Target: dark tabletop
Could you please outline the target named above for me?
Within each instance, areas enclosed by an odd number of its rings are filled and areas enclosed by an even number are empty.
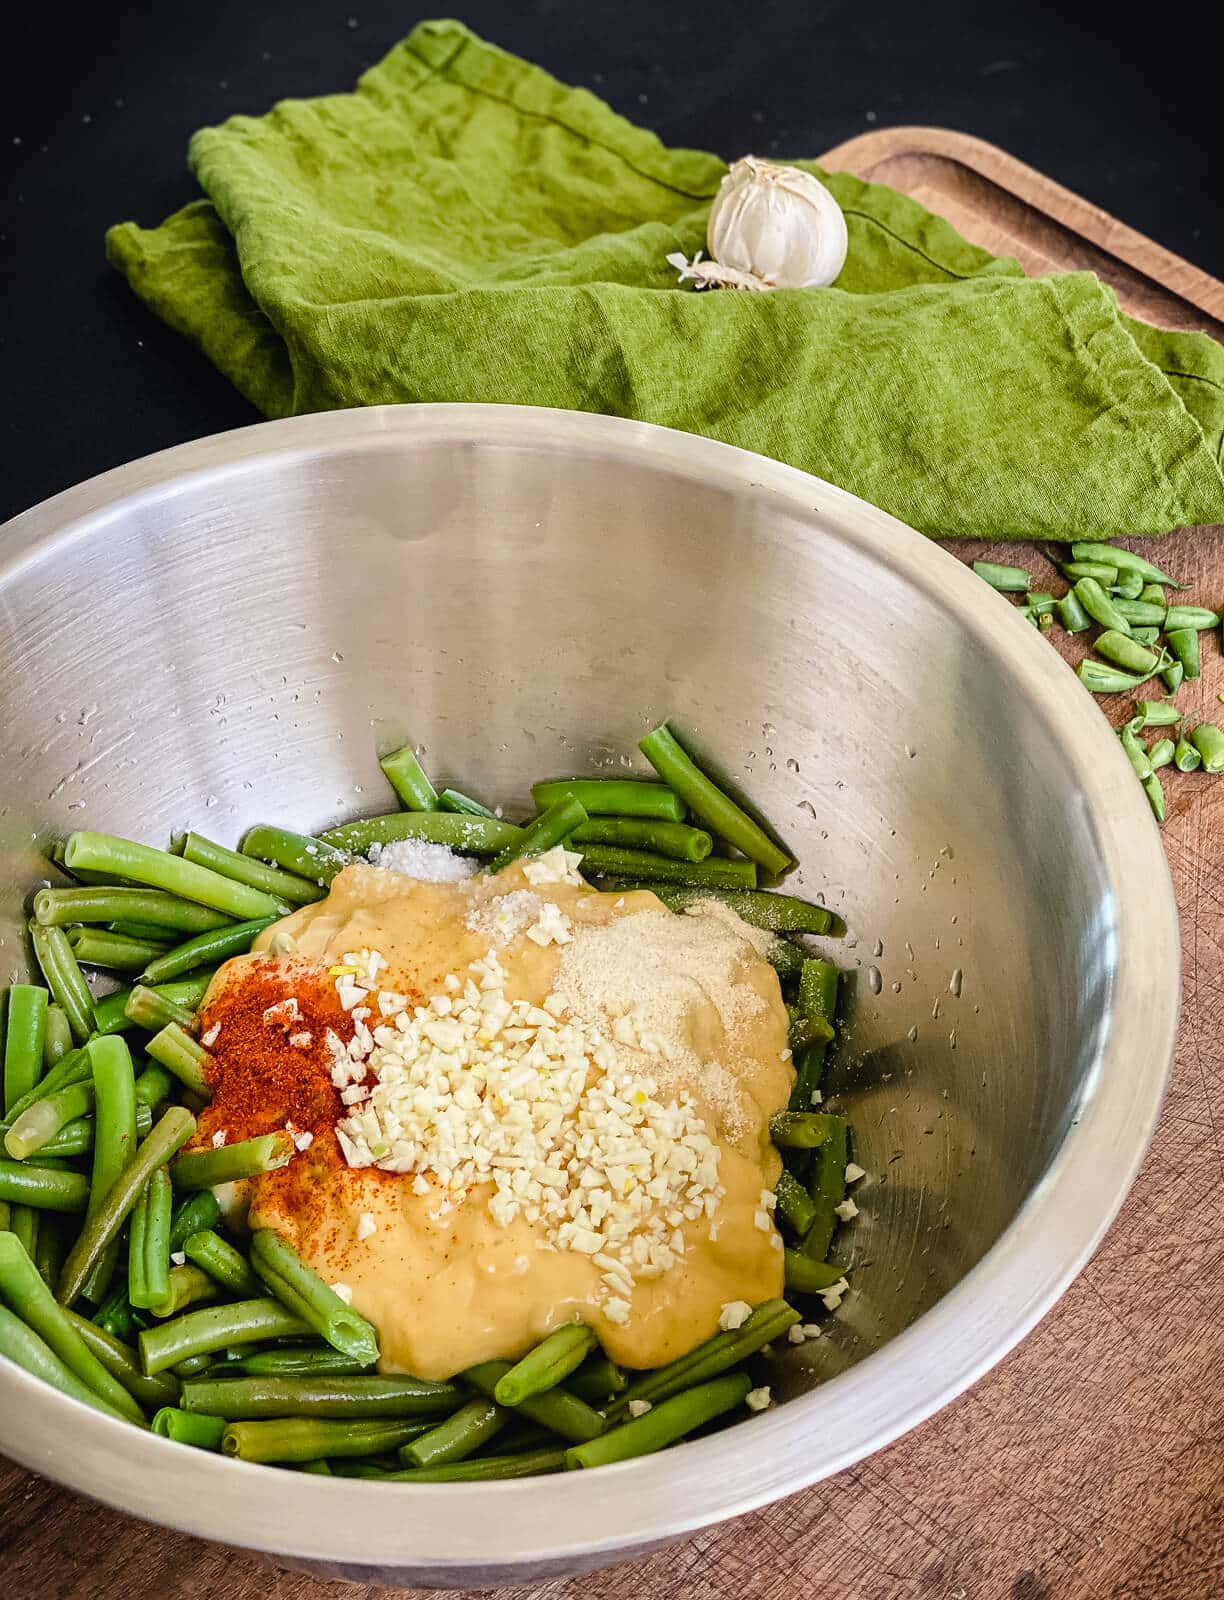
[[[939,123],[994,141],[1215,274],[1224,275],[1224,212],[1217,68],[1183,7],[1150,8],[1136,27],[1117,8],[1001,0],[876,0],[470,0],[460,14],[480,34],[592,89],[669,142],[712,148],[723,155],[813,156],[872,126]],[[183,157],[190,132],[236,112],[259,112],[281,97],[342,90],[430,10],[383,0],[213,0],[208,6],[112,5],[77,10],[23,0],[0,23],[5,85],[0,107],[0,361],[2,365],[0,519],[96,472],[177,442],[256,420],[256,413],[198,356],[141,309],[102,257],[105,226],[128,218],[150,225],[197,193]]]

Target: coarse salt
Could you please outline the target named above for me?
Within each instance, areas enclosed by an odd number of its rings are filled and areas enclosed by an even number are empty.
[[[412,838],[371,845],[367,859],[376,867],[423,882],[454,882],[470,878],[477,872],[479,864],[475,859],[459,855],[447,846],[420,839]]]

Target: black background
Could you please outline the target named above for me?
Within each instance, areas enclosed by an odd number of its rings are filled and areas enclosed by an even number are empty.
[[[670,142],[710,148],[724,155],[811,156],[871,127],[920,122],[962,129],[996,142],[1217,275],[1224,276],[1224,139],[1218,52],[1183,6],[1151,6],[1134,20],[1116,8],[958,0],[738,0],[519,0],[470,0],[459,15],[481,35],[597,92]],[[374,0],[210,0],[207,5],[96,6],[77,15],[38,0],[0,3],[0,61],[5,65],[0,111],[0,359],[2,366],[0,519],[96,471],[183,440],[257,419],[255,412],[195,354],[141,309],[102,258],[104,227],[129,217],[149,226],[197,193],[183,159],[189,133],[238,111],[258,113],[277,99],[343,90],[419,19],[444,12]]]

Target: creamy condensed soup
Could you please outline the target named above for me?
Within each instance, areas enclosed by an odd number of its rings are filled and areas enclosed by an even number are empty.
[[[252,955],[227,963],[214,980],[201,1019],[220,1067],[214,1099],[199,1121],[201,1144],[289,1126],[299,1150],[289,1166],[245,1185],[251,1226],[275,1228],[379,1330],[382,1369],[443,1378],[486,1358],[516,1358],[561,1322],[586,1321],[614,1360],[639,1369],[668,1362],[717,1330],[721,1307],[733,1300],[756,1304],[782,1293],[783,1255],[771,1208],[780,1161],[768,1137],[769,1117],[785,1106],[792,1082],[785,1008],[760,935],[714,901],[674,916],[650,892],[596,893],[578,879],[574,856],[558,850],[500,873],[430,882],[362,863],[339,872],[327,897],[265,930]]]

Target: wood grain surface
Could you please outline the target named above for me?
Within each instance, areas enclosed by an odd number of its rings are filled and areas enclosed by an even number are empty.
[[[1164,834],[1182,918],[1184,1013],[1175,1071],[1159,1132],[1125,1208],[1094,1259],[1035,1333],[973,1390],[894,1446],[831,1480],[745,1519],[707,1532],[641,1563],[574,1580],[496,1591],[500,1600],[1031,1600],[1210,1600],[1224,1594],[1224,837],[1224,780],[1166,773],[1170,812]],[[824,163],[908,190],[989,249],[1017,254],[1030,272],[1089,267],[1116,286],[1127,309],[1168,326],[1201,328],[1224,339],[1224,287],[998,150],[946,130],[898,129],[872,133],[830,152]],[[275,1568],[261,1558],[138,1524],[13,1467],[0,1467],[0,1575],[8,1600],[123,1600],[156,1596],[160,1600],[320,1600],[343,1589]],[[1157,558],[1192,585],[1186,599],[1217,606],[1224,600],[1224,527],[1186,532],[1160,546]],[[1224,663],[1215,638],[1208,638],[1202,679],[1178,697],[1190,717],[1224,720]],[[993,546],[990,553],[1027,565],[1043,581],[1055,576],[1031,547]],[[985,553],[960,545],[964,560]]]

